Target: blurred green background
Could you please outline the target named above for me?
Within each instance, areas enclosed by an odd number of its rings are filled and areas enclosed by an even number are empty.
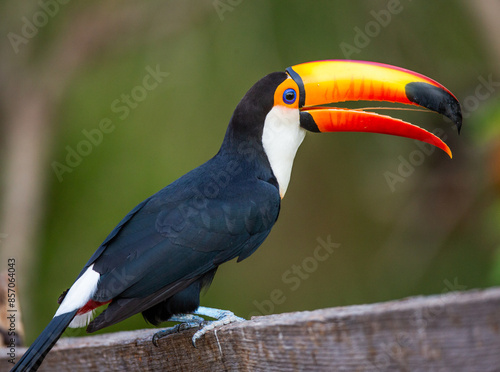
[[[209,291],[202,297],[202,305],[230,309],[242,317],[265,313],[278,313],[383,301],[417,295],[500,285],[500,104],[500,31],[495,29],[499,6],[487,1],[312,1],[151,1],[61,2],[48,0],[37,3],[2,2],[0,142],[1,150],[0,225],[3,272],[9,256],[16,258],[18,289],[28,344],[37,336],[55,313],[58,295],[69,287],[86,261],[120,219],[136,204],[217,153],[233,109],[251,85],[266,74],[305,61],[345,58],[384,62],[417,71],[435,79],[454,92],[463,105],[464,125],[460,137],[450,123],[431,113],[396,112],[392,114],[430,130],[440,128],[453,152],[453,161],[437,150],[427,154],[413,141],[396,137],[352,133],[308,135],[297,155],[291,180],[275,229],[258,251],[242,263],[231,262],[221,266]],[[113,130],[91,147],[84,150],[85,133],[97,129],[102,119],[110,119]],[[140,90],[149,67],[169,74],[152,90]],[[339,244],[325,261],[315,260],[312,253],[321,240]],[[58,177],[53,167],[67,164],[68,153],[79,149],[88,152]],[[140,314],[106,331],[147,327]],[[386,172],[403,177],[390,187]],[[139,99],[127,104],[122,96],[134,93]],[[128,113],[116,109],[128,105]],[[275,289],[282,294],[276,302]],[[66,331],[70,336],[84,332]]]

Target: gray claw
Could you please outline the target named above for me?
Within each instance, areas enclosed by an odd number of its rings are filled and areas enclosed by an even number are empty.
[[[153,335],[152,342],[156,347],[159,347],[158,340],[174,333],[197,327],[202,327],[192,336],[192,344],[196,349],[196,341],[209,331],[213,330],[217,327],[236,322],[244,321],[245,319],[235,316],[232,312],[228,311],[203,307],[199,307],[193,314],[183,314],[174,316],[169,319],[171,321],[183,322],[170,328],[165,329],[158,332]],[[206,321],[198,315],[203,315],[217,319],[213,321]]]

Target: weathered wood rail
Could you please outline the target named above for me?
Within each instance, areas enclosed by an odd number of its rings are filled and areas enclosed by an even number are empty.
[[[311,371],[315,370],[334,371],[500,371],[500,287],[486,290],[455,292],[427,297],[416,297],[390,302],[257,317],[247,322],[226,325],[198,340],[196,349],[191,346],[191,337],[194,331],[186,331],[160,340],[159,347],[152,346],[151,339],[156,330],[150,329],[86,337],[61,339],[45,360],[40,371],[223,371]],[[6,349],[1,350],[0,371],[8,371],[12,365],[7,362]],[[16,354],[21,355],[25,349],[18,349]]]

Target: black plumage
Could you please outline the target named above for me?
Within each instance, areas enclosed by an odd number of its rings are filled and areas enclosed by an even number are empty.
[[[241,261],[253,253],[267,237],[279,214],[280,202],[279,186],[267,158],[261,141],[265,117],[273,106],[275,88],[288,77],[284,72],[277,72],[264,77],[250,89],[235,109],[219,152],[210,160],[183,176],[136,206],[121,220],[91,257],[80,273],[75,284],[89,271],[99,274],[97,289],[85,306],[93,307],[108,303],[108,307],[88,325],[87,332],[93,332],[141,312],[146,320],[155,325],[167,320],[173,315],[193,312],[199,307],[201,290],[209,286],[220,264],[235,258]],[[36,370],[45,356],[78,312],[77,308],[61,315],[57,314],[12,370],[14,371]],[[58,300],[62,307],[69,292],[65,291]]]
[[[262,130],[265,116],[273,106],[273,95],[276,88],[286,77],[286,73],[274,73],[263,78],[250,90],[237,107],[230,121],[221,149],[212,159],[190,172],[141,203],[128,214],[111,233],[87,264],[101,275],[98,288],[92,300],[99,302],[111,302],[106,310],[89,324],[87,331],[92,332],[120,321],[141,311],[148,322],[155,324],[168,320],[172,315],[193,312],[199,305],[199,292],[210,284],[219,265],[238,256],[238,262],[252,254],[267,237],[279,214],[280,200],[278,185],[261,144]]]

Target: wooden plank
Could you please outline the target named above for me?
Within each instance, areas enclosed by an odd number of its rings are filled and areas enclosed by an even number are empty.
[[[448,293],[443,295],[411,298],[393,302],[325,309],[313,311],[256,317],[246,322],[224,326],[198,340],[196,350],[191,344],[192,330],[173,335],[161,340],[158,348],[152,345],[151,338],[155,331],[151,329],[77,338],[62,338],[46,359],[40,371],[155,371],[212,371],[216,370],[237,371],[310,371],[314,370],[335,371],[500,371],[500,287],[486,290]],[[7,371],[11,366],[2,350],[0,362],[0,371]]]

